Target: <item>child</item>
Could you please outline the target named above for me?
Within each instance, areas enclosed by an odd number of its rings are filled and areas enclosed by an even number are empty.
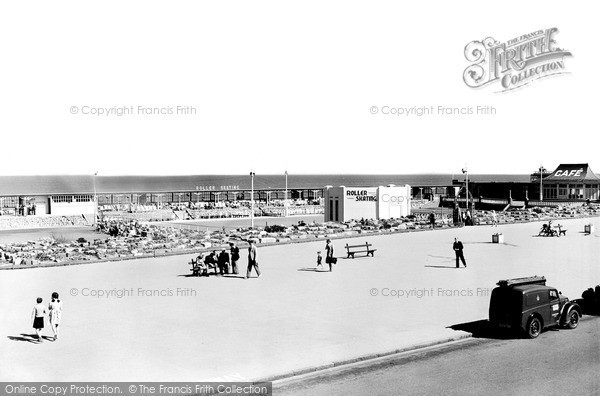
[[[52,300],[50,303],[48,308],[49,312],[49,321],[54,334],[54,341],[58,340],[59,330],[59,325],[61,320],[62,310],[62,303],[59,298],[58,292],[52,292]]]
[[[318,251],[317,254],[317,269],[320,265],[321,269],[323,269],[322,262],[322,258],[321,251]]]
[[[34,306],[32,314],[33,323],[33,327],[36,331],[39,343],[43,342],[41,332],[44,327],[44,317],[46,313],[46,307],[42,303],[43,299],[39,297],[37,299],[37,305]]]

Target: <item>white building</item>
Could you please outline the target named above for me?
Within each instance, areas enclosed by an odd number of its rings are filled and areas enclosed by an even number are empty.
[[[382,219],[397,218],[410,215],[411,207],[411,189],[410,185],[400,186],[391,185],[386,187],[382,186],[376,187],[350,187],[340,186],[338,187],[326,186],[324,191],[325,221],[334,221],[343,222],[351,220],[370,219]]]

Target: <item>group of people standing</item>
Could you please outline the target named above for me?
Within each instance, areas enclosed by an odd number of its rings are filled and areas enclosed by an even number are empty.
[[[238,268],[237,263],[240,258],[240,249],[234,243],[230,243],[230,252],[228,252],[224,249],[217,255],[216,251],[213,251],[205,256],[201,255],[197,256],[197,264],[200,268],[200,273],[208,276],[208,270],[212,268],[220,275],[229,274],[238,274]],[[254,241],[250,241],[248,249],[248,265],[245,279],[249,278],[253,268],[256,272],[259,278],[261,274],[256,257],[257,255],[257,250]]]
[[[36,331],[38,342],[43,342],[42,334],[41,333],[43,329],[46,315],[48,314],[49,320],[54,336],[53,340],[56,341],[59,335],[59,325],[61,321],[62,311],[62,303],[57,292],[52,292],[51,301],[47,307],[43,303],[43,299],[39,296],[36,301],[38,303],[34,306],[32,314],[33,327]]]

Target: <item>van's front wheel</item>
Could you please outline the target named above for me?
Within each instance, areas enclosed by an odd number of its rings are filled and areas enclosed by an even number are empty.
[[[576,309],[572,309],[568,314],[567,318],[566,327],[569,329],[575,329],[578,325],[580,317],[579,314]]]

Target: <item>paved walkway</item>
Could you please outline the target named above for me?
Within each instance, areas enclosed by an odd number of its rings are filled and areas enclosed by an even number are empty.
[[[324,241],[259,248],[258,257],[264,276],[256,280],[226,277],[190,278],[187,257],[179,256],[80,266],[46,268],[0,272],[0,312],[4,313],[0,326],[0,381],[76,381],[167,381],[256,379],[378,352],[385,352],[455,336],[463,333],[448,329],[452,325],[487,318],[489,291],[499,279],[544,274],[549,283],[571,298],[577,298],[585,288],[600,283],[600,234],[582,234],[584,224],[593,223],[600,230],[600,218],[558,221],[569,229],[565,238],[536,237],[541,223],[514,224],[493,228],[488,226],[364,237],[351,242],[369,241],[378,249],[375,258],[340,259],[333,273],[314,271],[316,251],[324,248]],[[65,308],[60,341],[40,344],[29,342],[32,331],[29,317],[36,297],[41,296],[47,303],[52,291],[60,292]],[[455,235],[464,242],[468,269],[455,269],[451,246]],[[505,245],[490,244],[493,232],[505,233]],[[337,256],[343,256],[343,239],[336,242]],[[96,298],[88,294],[111,291],[112,296]]]

